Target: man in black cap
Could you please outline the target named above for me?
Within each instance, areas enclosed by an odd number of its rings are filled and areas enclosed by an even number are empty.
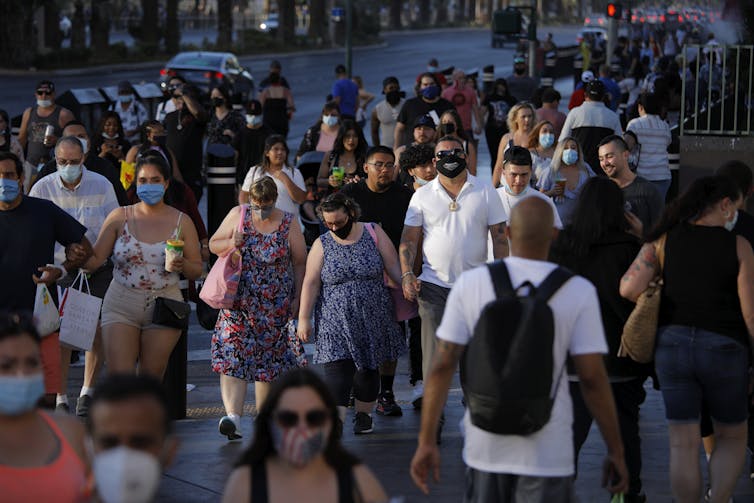
[[[137,100],[132,85],[127,81],[120,81],[117,86],[118,94],[118,100],[111,105],[110,109],[119,115],[122,123],[126,140],[133,144],[140,144],[140,126],[149,118],[146,108]]]
[[[383,145],[392,148],[394,147],[394,132],[398,116],[405,100],[405,93],[400,90],[400,85],[398,79],[394,76],[388,76],[383,81],[383,88],[382,92],[385,96],[385,99],[377,104],[372,111],[370,127],[371,133],[372,145]]]
[[[267,137],[275,132],[263,123],[262,104],[257,100],[252,100],[247,103],[245,112],[246,122],[246,127],[234,139],[233,147],[238,152],[236,174],[238,186],[242,184],[250,167],[262,164],[264,147]]]
[[[585,87],[585,100],[583,104],[571,110],[568,115],[562,129],[559,141],[563,141],[566,137],[574,137],[581,146],[585,160],[595,173],[605,176],[604,171],[599,167],[598,146],[602,139],[613,134],[622,136],[622,128],[618,114],[607,107],[604,102],[606,90],[604,85],[600,80],[596,79],[587,83]]]

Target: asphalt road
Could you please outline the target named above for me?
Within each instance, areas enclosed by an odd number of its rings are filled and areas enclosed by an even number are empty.
[[[453,66],[472,71],[493,64],[497,77],[510,75],[514,50],[511,45],[501,49],[491,49],[489,29],[450,29],[388,33],[383,36],[385,43],[379,46],[355,48],[353,54],[353,74],[362,76],[367,90],[379,95],[383,78],[389,75],[397,76],[410,97],[414,94],[411,88],[417,75],[425,70],[427,61],[433,56],[439,60],[441,68]],[[289,136],[290,146],[297,146],[304,132],[317,118],[334,80],[334,66],[344,62],[344,50],[338,49],[293,54],[240,57],[241,64],[251,69],[257,83],[264,78],[270,60],[274,58],[282,62],[284,75],[291,85],[297,107]],[[147,62],[139,64],[94,68],[77,71],[33,72],[0,75],[3,90],[0,94],[0,107],[8,111],[11,117],[21,114],[34,100],[34,86],[39,79],[50,77],[55,83],[59,95],[67,89],[111,86],[122,80],[128,80],[134,83],[157,82],[161,63]],[[540,39],[548,32],[552,32],[557,45],[573,45],[578,26],[557,26],[540,29]]]

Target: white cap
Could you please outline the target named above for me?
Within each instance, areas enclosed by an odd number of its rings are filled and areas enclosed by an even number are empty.
[[[587,71],[582,72],[581,77],[581,81],[585,83],[587,83],[593,80],[594,80],[595,77],[592,71],[587,70]]]

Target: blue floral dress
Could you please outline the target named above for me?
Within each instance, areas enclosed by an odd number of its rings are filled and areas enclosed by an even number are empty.
[[[212,340],[212,371],[249,381],[271,382],[287,370],[306,364],[303,347],[296,337],[292,324],[291,301],[294,294],[294,276],[288,240],[292,215],[285,212],[281,225],[275,232],[268,234],[261,233],[254,228],[250,211],[246,211],[243,228],[246,240],[242,248],[242,273],[238,288],[237,299],[233,309],[221,309]]]
[[[377,369],[382,362],[396,360],[406,349],[406,342],[399,325],[395,320],[392,301],[383,280],[383,261],[375,243],[365,228],[361,238],[353,244],[345,245],[337,243],[329,231],[320,236],[324,254],[324,262],[321,274],[322,287],[315,309],[315,363],[324,363],[341,360],[352,360],[358,369]]]

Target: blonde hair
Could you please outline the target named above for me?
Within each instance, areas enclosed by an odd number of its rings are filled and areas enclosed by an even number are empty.
[[[265,202],[269,201],[276,202],[278,195],[277,186],[271,177],[267,176],[264,176],[252,184],[249,190],[249,199],[254,201]]]
[[[507,124],[510,132],[514,133],[519,129],[516,123],[516,119],[518,112],[524,108],[529,108],[533,115],[532,119],[535,120],[536,118],[536,111],[532,104],[527,102],[520,102],[512,106],[508,113],[507,118]]]

